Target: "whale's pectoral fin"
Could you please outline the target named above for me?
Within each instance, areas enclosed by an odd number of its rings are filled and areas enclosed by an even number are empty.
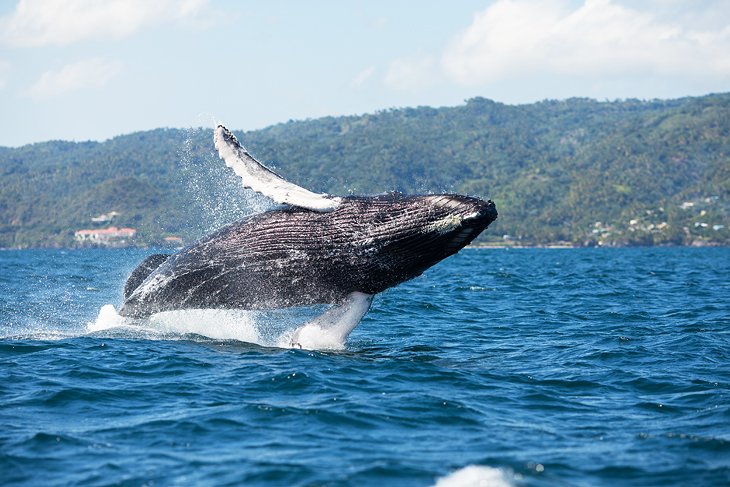
[[[373,295],[359,292],[353,292],[346,296],[343,301],[335,305],[319,316],[306,323],[297,329],[292,336],[290,346],[298,348],[314,349],[331,348],[342,348],[346,339],[362,318],[368,311],[372,303]]]
[[[339,205],[341,198],[322,194],[314,193],[287,181],[266,167],[250,155],[246,149],[241,145],[231,131],[222,125],[218,125],[214,132],[214,143],[221,159],[241,178],[244,186],[272,199],[278,203],[288,204],[320,212],[328,212],[333,210]]]

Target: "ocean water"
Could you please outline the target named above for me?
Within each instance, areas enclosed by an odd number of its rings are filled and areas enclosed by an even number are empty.
[[[217,313],[170,316],[142,327],[94,328],[96,316],[103,304],[119,304],[124,278],[146,253],[140,250],[0,251],[0,485],[206,485],[605,486],[730,485],[730,248],[580,249],[465,250],[412,281],[381,294],[342,350],[309,351],[275,347],[276,340],[298,317],[299,310],[264,316]]]

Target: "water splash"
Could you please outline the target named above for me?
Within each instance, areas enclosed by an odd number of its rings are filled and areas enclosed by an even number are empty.
[[[146,338],[158,336],[166,338],[195,335],[217,340],[236,340],[265,346],[280,347],[290,347],[296,329],[320,312],[323,307],[297,308],[288,310],[250,311],[237,310],[199,309],[158,313],[145,320],[134,320],[120,316],[112,304],[101,306],[96,321],[87,324],[86,333],[106,333],[123,332],[124,336],[137,334]],[[243,187],[240,180],[219,158],[217,153],[212,149],[212,131],[201,128],[189,128],[178,153],[181,169],[182,179],[192,207],[199,216],[189,223],[198,235],[204,235],[234,221],[271,209],[274,205],[269,199]],[[346,336],[335,340],[327,330],[309,326],[307,330],[307,341],[297,345],[310,349],[343,349]]]
[[[213,149],[212,130],[199,128],[189,128],[186,132],[186,137],[181,146],[178,155],[181,166],[182,179],[188,196],[186,198],[199,216],[191,224],[201,236],[232,222],[253,214],[268,210],[274,206],[272,202],[263,196],[250,190],[244,189],[239,178],[219,159],[218,155]]]
[[[439,479],[433,487],[511,487],[514,485],[511,478],[513,475],[502,469],[484,466],[470,465]]]
[[[120,334],[126,337],[161,338],[189,337],[195,335],[216,340],[234,340],[266,346],[289,348],[297,330],[303,328],[303,338],[297,342],[297,346],[309,349],[343,349],[346,338],[333,333],[331,327],[322,327],[319,322],[310,322],[313,317],[320,314],[327,306],[261,311],[225,310],[189,310],[159,313],[145,320],[130,319],[120,316],[112,304],[102,305],[95,320],[86,324],[81,334]],[[271,209],[274,205],[269,199],[242,186],[240,178],[222,162],[213,148],[212,129],[191,127],[186,130],[184,139],[178,151],[181,178],[186,194],[185,199],[190,202],[191,218],[188,224],[196,236],[201,236],[242,218]],[[213,117],[206,115],[205,123],[213,127]]]
[[[292,348],[292,338],[296,330],[322,312],[326,306],[315,306],[261,311],[214,309],[192,309],[157,313],[146,319],[133,319],[120,316],[112,304],[102,306],[95,321],[87,324],[86,332],[92,334],[105,333],[117,333],[129,337],[173,339],[197,336],[215,340],[235,340],[267,347]],[[314,350],[344,350],[346,337],[335,340],[329,330],[308,326],[308,339],[303,344],[303,348]],[[295,348],[301,348],[298,344]]]

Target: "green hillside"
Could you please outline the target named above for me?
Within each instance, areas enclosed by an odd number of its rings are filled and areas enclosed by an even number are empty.
[[[577,245],[730,244],[730,93],[678,100],[600,102],[582,98],[511,106],[476,97],[457,107],[396,109],[363,115],[290,122],[238,135],[250,151],[284,176],[309,189],[338,194],[372,194],[395,190],[411,193],[456,192],[492,198],[501,215],[480,241],[528,245],[567,242]],[[262,206],[263,201],[242,190],[238,181],[214,154],[211,130],[160,129],[121,136],[101,143],[52,141],[15,148],[0,148],[0,247],[73,246],[75,230],[113,225],[137,228],[137,245],[162,245],[166,236],[181,236],[187,241]],[[120,212],[111,222],[93,223],[91,218],[113,211]]]

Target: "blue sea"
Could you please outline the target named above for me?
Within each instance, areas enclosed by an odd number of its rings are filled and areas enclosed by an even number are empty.
[[[33,250],[0,252],[0,485],[66,486],[126,485],[397,486],[730,486],[730,248],[628,248],[624,249],[466,249],[414,279],[376,297],[370,312],[353,332],[344,350],[311,351],[276,347],[274,338],[295,320],[298,310],[277,315],[187,314],[140,326],[94,327],[101,306],[119,303],[125,277],[148,252],[140,250]]]

